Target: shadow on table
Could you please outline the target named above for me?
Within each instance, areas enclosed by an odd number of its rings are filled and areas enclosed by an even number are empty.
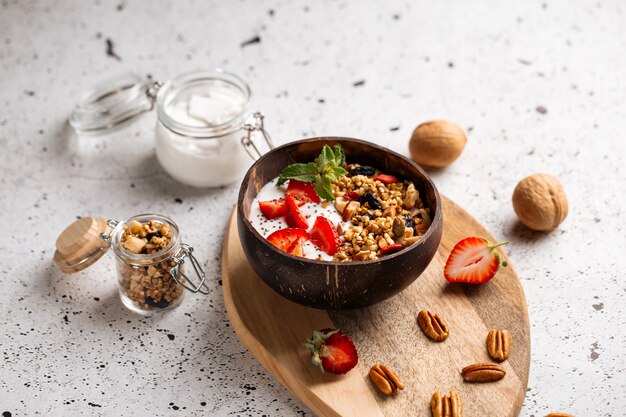
[[[549,238],[549,233],[536,231],[530,229],[523,224],[517,219],[515,219],[508,222],[503,229],[503,234],[506,240],[516,244],[535,245],[541,244],[544,241]]]

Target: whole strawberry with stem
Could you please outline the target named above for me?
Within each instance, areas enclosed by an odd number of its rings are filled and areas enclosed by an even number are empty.
[[[304,344],[311,353],[311,363],[319,368],[324,372],[328,372],[334,374],[345,374],[356,366],[358,359],[358,354],[355,346],[350,338],[336,329],[324,329],[314,331],[312,337]]]
[[[500,266],[507,266],[507,262],[502,260],[497,248],[509,242],[503,242],[492,244],[486,239],[481,237],[468,237],[457,243],[452,250],[446,262],[444,269],[444,276],[447,281],[454,283],[461,283],[480,284],[488,281],[494,277]]]

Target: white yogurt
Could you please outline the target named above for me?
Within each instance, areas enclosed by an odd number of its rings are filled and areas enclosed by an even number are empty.
[[[264,186],[253,201],[250,211],[249,220],[253,227],[265,238],[275,231],[289,227],[283,217],[272,219],[267,219],[260,210],[259,205],[259,201],[267,201],[286,197],[285,196],[287,184],[277,187],[278,178],[276,178]],[[309,232],[314,223],[317,216],[322,216],[328,219],[336,226],[341,222],[345,230],[349,223],[343,222],[341,216],[332,203],[325,208],[319,203],[308,202],[299,208],[309,225]],[[306,241],[303,246],[304,257],[310,259],[321,259],[329,261],[333,260],[333,256],[326,253],[318,248],[309,241]]]
[[[240,142],[241,138],[245,133],[240,130],[216,139],[195,139],[176,134],[165,127],[159,122],[156,129],[156,139],[155,144],[158,160],[168,174],[181,183],[198,187],[214,187],[229,184],[236,181],[242,177],[253,161],[245,152]]]
[[[249,114],[248,105],[250,94],[248,87],[244,82],[234,75],[222,72],[204,72],[200,71],[183,75],[164,84],[157,95],[157,113],[159,119],[156,130],[156,153],[159,161],[167,173],[177,180],[188,185],[203,187],[215,187],[238,181],[253,162],[244,149],[241,140],[247,133],[243,127]]]

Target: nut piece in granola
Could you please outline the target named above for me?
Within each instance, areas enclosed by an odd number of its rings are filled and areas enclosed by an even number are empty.
[[[555,413],[551,413],[547,415],[545,416],[547,417],[574,417],[574,415],[566,413],[554,412]]]
[[[349,203],[348,201],[341,212],[343,221],[349,221],[358,211],[361,205],[358,201],[350,201]]]
[[[480,363],[476,364],[470,365],[462,369],[461,374],[465,382],[493,382],[502,379],[506,375],[506,371],[499,365],[490,363]]]
[[[397,375],[386,366],[381,364],[376,364],[370,370],[369,375],[373,383],[382,394],[393,396],[397,395],[398,391],[404,389],[404,384]]]
[[[494,360],[501,362],[505,360],[509,357],[510,350],[511,338],[510,333],[506,330],[495,329],[491,329],[488,334],[487,339],[487,350],[490,357]]]
[[[393,221],[393,230],[392,228],[393,233],[396,238],[400,238],[404,237],[405,232],[406,228],[405,221],[404,219],[399,217],[395,217]]]
[[[335,207],[340,214],[342,213],[349,202],[349,201],[344,198],[340,196],[337,196],[335,200]]]
[[[458,392],[451,388],[449,396],[442,396],[440,392],[436,391],[433,395],[431,401],[431,411],[433,417],[462,417],[462,402]]]
[[[448,327],[445,321],[436,313],[434,314],[425,310],[421,310],[418,314],[417,319],[418,323],[424,334],[432,340],[438,342],[444,341],[449,335]]]
[[[125,249],[136,254],[140,254],[146,246],[147,242],[143,239],[138,238],[134,236],[130,235],[126,239],[122,244]]]

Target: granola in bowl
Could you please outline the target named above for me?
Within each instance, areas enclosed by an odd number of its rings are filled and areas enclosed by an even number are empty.
[[[418,241],[426,232],[430,224],[430,210],[424,205],[414,184],[406,180],[402,181],[390,175],[379,173],[373,168],[354,164],[348,166],[348,174],[333,183],[333,192],[336,197],[335,207],[342,212],[342,219],[350,221],[342,231],[344,242],[335,256],[335,260],[342,261],[378,259],[386,254],[400,250]],[[361,174],[366,167],[366,172],[375,171],[371,176]]]
[[[254,228],[271,243],[290,254],[311,259],[342,262],[375,260],[403,249],[418,241],[426,232],[431,222],[430,211],[420,197],[419,192],[412,182],[381,171],[375,167],[346,162],[341,147],[336,145],[333,150],[325,146],[320,156],[314,163],[289,165],[281,175],[264,186],[252,204],[249,219]]]

